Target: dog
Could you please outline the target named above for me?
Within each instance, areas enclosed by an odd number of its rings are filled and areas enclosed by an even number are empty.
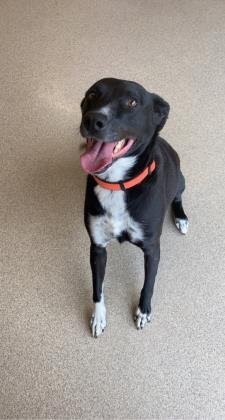
[[[139,84],[135,82],[111,78],[105,78],[100,80],[88,89],[81,103],[82,116],[80,130],[82,137],[86,138],[86,150],[80,157],[82,169],[88,173],[84,208],[84,222],[90,238],[90,262],[92,273],[94,311],[91,320],[92,336],[97,337],[102,334],[106,326],[106,310],[104,301],[103,286],[107,256],[106,246],[111,240],[116,239],[121,243],[126,240],[141,248],[144,254],[144,267],[145,271],[144,282],[134,319],[137,329],[142,329],[151,319],[151,300],[160,257],[160,239],[163,223],[167,209],[171,204],[175,225],[182,234],[187,234],[189,222],[182,205],[182,194],[185,188],[185,180],[180,168],[180,161],[178,155],[172,147],[163,139],[159,135],[167,120],[170,108],[169,104],[157,94],[151,93]]]

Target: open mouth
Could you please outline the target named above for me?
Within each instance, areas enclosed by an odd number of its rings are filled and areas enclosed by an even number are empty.
[[[92,173],[96,173],[101,172],[105,169],[112,164],[114,159],[124,156],[128,151],[134,143],[134,139],[130,138],[125,138],[118,141],[112,142],[106,142],[98,140],[91,138],[87,138],[86,145],[86,151],[82,154],[80,158],[82,167],[85,172]]]

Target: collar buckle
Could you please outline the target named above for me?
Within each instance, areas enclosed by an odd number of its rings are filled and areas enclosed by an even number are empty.
[[[156,168],[156,163],[154,159],[141,173],[132,179],[127,181],[115,183],[111,182],[107,182],[102,180],[96,176],[94,174],[93,177],[97,184],[106,189],[116,191],[121,190],[123,191],[141,183],[147,176],[154,172]]]

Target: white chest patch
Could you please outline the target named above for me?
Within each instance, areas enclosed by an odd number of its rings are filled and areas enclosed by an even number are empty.
[[[133,242],[143,241],[143,231],[139,223],[134,220],[129,214],[126,207],[125,198],[125,193],[122,191],[113,191],[102,188],[98,185],[94,190],[105,212],[104,216],[94,216],[90,215],[90,227],[92,238],[97,245],[105,246],[112,240],[121,235],[123,231],[127,232]],[[121,178],[122,168],[127,171],[127,166],[124,161],[126,159],[132,159],[130,158],[125,158],[117,161],[116,163],[123,160],[121,163],[120,171],[113,170],[111,174],[107,173],[107,179],[114,183],[119,179],[115,179],[117,171],[117,177],[119,172],[120,180]],[[126,163],[132,166],[130,161]]]

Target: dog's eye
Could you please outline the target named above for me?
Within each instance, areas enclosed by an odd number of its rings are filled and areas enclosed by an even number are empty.
[[[131,108],[129,109],[134,108],[137,106],[137,101],[136,100],[131,98],[132,99],[129,99],[127,104],[128,106],[128,108]]]
[[[94,91],[92,91],[88,93],[87,96],[88,99],[94,99],[97,95],[98,94]]]

